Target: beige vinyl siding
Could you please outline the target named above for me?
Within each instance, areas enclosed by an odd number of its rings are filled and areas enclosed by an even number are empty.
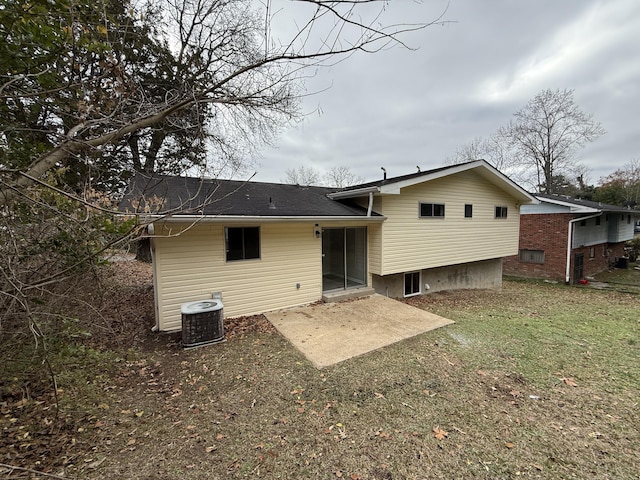
[[[212,292],[222,291],[225,316],[230,317],[260,313],[265,311],[313,302],[321,298],[322,291],[321,256],[321,240],[314,237],[314,223],[298,223],[234,224],[228,226],[260,226],[261,258],[226,262],[224,239],[224,225],[216,223],[205,223],[196,225],[177,236],[163,237],[167,232],[166,228],[157,228],[154,240],[154,256],[156,274],[158,322],[160,330],[167,331],[181,329],[181,318],[180,307],[185,302],[211,298]],[[176,233],[180,228],[172,224],[172,233]]]
[[[368,231],[368,251],[369,273],[372,274],[380,274],[382,263],[382,224],[374,224],[369,226]]]
[[[380,274],[382,266],[383,251],[382,248],[382,229],[385,222],[380,223],[376,223],[368,225],[368,253],[369,275],[374,274]],[[378,196],[374,197],[373,212],[382,213],[382,207],[383,197]],[[370,279],[368,284],[371,284]]]
[[[476,261],[513,255],[518,253],[519,209],[512,197],[471,171],[470,171],[401,189],[401,195],[384,195],[381,213],[388,218],[382,226],[380,257],[381,267],[379,274],[384,275]],[[445,218],[419,218],[419,202],[445,204]],[[508,219],[495,219],[495,206],[508,206]],[[464,218],[464,204],[473,204],[473,218]]]

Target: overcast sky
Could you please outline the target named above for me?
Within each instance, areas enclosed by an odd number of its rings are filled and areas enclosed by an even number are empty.
[[[602,124],[607,133],[577,153],[579,158],[590,170],[588,181],[596,185],[599,179],[640,155],[640,0],[482,0],[424,0],[392,0],[382,21],[427,22],[435,19],[446,9],[444,20],[451,21],[403,37],[416,51],[396,48],[374,54],[358,53],[340,64],[319,70],[306,84],[308,91],[319,92],[303,100],[302,109],[308,114],[301,123],[282,132],[274,148],[264,148],[254,180],[272,182],[285,180],[285,170],[301,165],[312,166],[322,174],[333,166],[345,165],[365,181],[381,178],[381,167],[385,167],[390,177],[415,172],[417,164],[424,170],[438,167],[461,146],[477,137],[486,137],[510,121],[513,114],[543,89],[573,89],[576,104]]]

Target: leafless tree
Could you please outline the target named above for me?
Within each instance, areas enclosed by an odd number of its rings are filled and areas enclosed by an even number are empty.
[[[353,173],[349,167],[343,166],[337,166],[331,167],[322,177],[318,170],[312,167],[307,167],[302,165],[295,168],[290,168],[285,171],[285,178],[281,180],[284,183],[302,185],[306,186],[311,185],[324,186],[338,188],[342,188],[362,183],[362,178]]]
[[[476,138],[461,147],[450,157],[445,160],[445,164],[456,164],[482,158],[517,182],[528,188],[554,194],[554,185],[577,178],[585,174],[584,169],[575,156],[577,149],[596,139],[605,132],[601,125],[593,120],[592,116],[585,113],[576,105],[573,96],[573,90],[547,90],[542,91],[524,107],[514,114],[514,118],[505,126],[500,128],[486,139]]]
[[[554,193],[552,189],[556,177],[563,176],[576,177],[575,170],[577,165],[576,150],[593,141],[606,132],[601,124],[593,120],[592,115],[584,113],[576,104],[573,97],[573,90],[554,90],[546,89],[541,92],[523,108],[514,114],[513,120],[505,127],[500,130],[501,137],[506,138],[523,165],[535,171],[537,184],[543,193]]]
[[[486,161],[498,170],[508,176],[517,183],[524,185],[528,183],[528,179],[527,170],[508,147],[508,142],[501,136],[499,132],[495,132],[486,138],[476,137],[469,142],[463,145],[451,156],[446,158],[444,163],[447,165],[453,165],[482,159]]]
[[[16,169],[4,168],[0,190],[0,207],[8,205],[22,190],[54,169],[66,166],[71,159],[99,154],[109,146],[133,138],[136,134],[164,122],[188,122],[184,113],[199,107],[214,109],[210,126],[213,140],[223,152],[238,144],[251,145],[258,141],[269,141],[282,123],[296,117],[297,82],[312,68],[338,61],[356,52],[375,52],[393,45],[404,45],[401,35],[427,27],[429,23],[382,25],[382,17],[387,1],[356,0],[350,1],[303,0],[283,3],[277,11],[271,1],[266,1],[263,9],[255,9],[255,3],[248,0],[224,0],[213,2],[202,0],[165,0],[165,24],[156,32],[170,48],[178,64],[188,63],[190,70],[184,71],[182,84],[170,85],[161,101],[151,101],[143,85],[136,81],[135,72],[127,72],[125,60],[105,57],[101,69],[85,69],[87,75],[69,79],[75,83],[61,87],[88,92],[80,110],[59,122],[55,131],[49,132],[50,148],[32,160],[28,167]],[[26,74],[3,74],[0,93],[18,86],[31,101],[45,101],[48,94],[43,88],[34,90]],[[299,7],[295,13],[299,27],[286,39],[275,35],[272,28],[276,21],[289,15],[286,8],[292,5]],[[116,37],[118,31],[106,33]]]
[[[282,183],[305,186],[316,185],[320,185],[320,175],[318,171],[312,167],[308,167],[301,165],[296,168],[290,168],[285,171],[285,177],[282,181]]]
[[[32,337],[39,348],[52,332],[59,333],[73,321],[72,305],[82,301],[70,290],[90,278],[83,276],[109,248],[137,235],[140,225],[114,222],[116,191],[93,189],[96,177],[106,172],[110,179],[124,183],[133,171],[180,173],[195,166],[208,175],[240,171],[244,161],[265,143],[273,142],[281,128],[300,116],[298,101],[303,92],[302,82],[318,68],[340,61],[357,52],[371,53],[393,46],[404,46],[404,35],[427,27],[429,23],[384,24],[384,11],[390,7],[387,0],[297,0],[293,1],[255,0],[51,0],[27,2],[3,2],[0,12],[0,152],[0,346],[18,349],[14,340]],[[191,162],[170,153],[189,150],[195,143],[198,161],[207,153],[207,162]],[[3,368],[11,360],[3,357]]]
[[[351,171],[349,167],[342,165],[331,167],[323,177],[325,186],[343,188],[358,184],[363,182],[363,179]]]
[[[126,234],[135,228],[116,229],[103,214],[113,213],[113,192],[103,192],[109,202],[97,203],[90,187],[74,181],[83,169],[89,178],[127,148],[133,170],[160,171],[157,152],[167,140],[166,131],[189,130],[234,172],[241,167],[242,157],[275,138],[280,128],[299,116],[298,99],[302,92],[301,82],[317,68],[343,60],[355,53],[373,53],[392,46],[406,47],[404,35],[428,27],[429,23],[384,24],[384,13],[389,7],[388,1],[366,0],[341,1],[311,0],[255,2],[251,0],[164,0],[134,3],[103,0],[67,2],[53,0],[24,9],[18,1],[0,10],[3,39],[0,72],[0,254],[1,310],[23,318],[33,298],[57,281],[73,276],[83,261],[94,258],[119,239],[102,233]],[[110,175],[120,176],[126,168],[117,163],[108,165]],[[219,174],[219,164],[208,164],[199,167]],[[138,61],[147,54],[151,66]]]

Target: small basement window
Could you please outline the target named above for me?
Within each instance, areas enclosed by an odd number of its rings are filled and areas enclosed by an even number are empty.
[[[225,227],[226,260],[230,261],[254,259],[260,258],[260,231],[259,227]]]
[[[535,250],[519,249],[519,261],[525,263],[529,263],[544,264],[545,257],[544,256],[544,250]]]
[[[420,209],[420,217],[444,218],[445,214],[445,205],[436,203],[420,203],[419,207]]]
[[[504,206],[496,206],[495,209],[495,218],[507,218],[508,207]]]
[[[421,291],[420,286],[420,272],[411,272],[404,274],[404,296],[406,297],[420,294]]]
[[[464,209],[464,217],[467,218],[472,218],[473,212],[473,205],[471,204],[465,204]]]

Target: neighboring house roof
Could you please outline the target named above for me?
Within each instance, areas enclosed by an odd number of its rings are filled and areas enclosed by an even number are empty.
[[[120,211],[155,216],[171,215],[175,217],[186,216],[263,217],[281,218],[286,217],[322,217],[341,218],[366,217],[368,210],[347,202],[338,202],[330,199],[327,194],[336,190],[323,187],[215,179],[205,179],[137,173],[119,207]],[[384,218],[377,214],[371,214],[380,220]]]
[[[353,198],[371,193],[375,195],[384,194],[399,194],[401,189],[410,186],[467,171],[473,171],[497,187],[507,192],[523,204],[532,203],[539,203],[536,198],[511,180],[484,160],[478,160],[460,164],[442,167],[430,170],[392,178],[385,178],[381,180],[358,185],[342,189],[328,195],[334,199]]]
[[[591,213],[612,212],[625,213],[640,214],[640,210],[636,210],[625,207],[600,203],[582,199],[578,199],[567,196],[544,194],[536,194],[535,196],[542,202],[567,207],[570,213],[583,213],[587,214]]]

